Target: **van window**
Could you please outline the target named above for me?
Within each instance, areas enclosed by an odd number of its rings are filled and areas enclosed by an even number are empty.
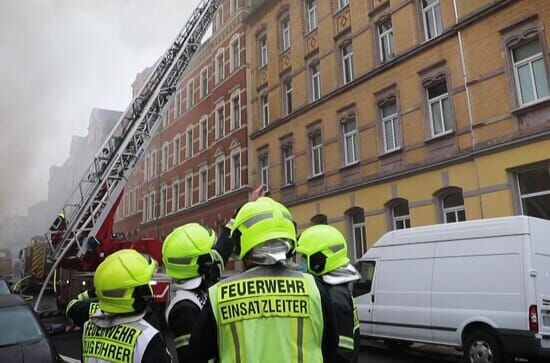
[[[354,284],[353,293],[354,297],[370,293],[371,291],[374,274],[376,263],[375,261],[360,261],[356,266],[361,276],[360,280]]]

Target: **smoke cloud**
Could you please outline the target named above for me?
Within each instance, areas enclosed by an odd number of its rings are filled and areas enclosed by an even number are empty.
[[[47,198],[47,185],[49,169],[52,164],[60,164],[67,158],[72,135],[85,135],[91,110],[95,107],[124,111],[131,98],[131,84],[137,73],[157,60],[171,43],[199,0],[93,0],[1,0],[0,5],[0,217],[17,214],[25,214],[26,209],[34,203]]]

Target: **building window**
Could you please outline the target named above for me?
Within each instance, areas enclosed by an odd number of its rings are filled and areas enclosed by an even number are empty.
[[[511,50],[516,85],[519,102],[521,106],[532,103],[550,96],[548,84],[548,80],[544,58],[539,39],[538,37]]]
[[[445,81],[429,87],[428,86],[427,92],[429,112],[429,116],[431,128],[431,133],[433,137],[452,131],[452,121],[450,101],[446,83]]]
[[[391,209],[392,225],[393,229],[396,230],[409,228],[411,227],[410,218],[409,206],[407,200],[401,199],[393,205]]]
[[[322,140],[320,132],[316,132],[310,136],[311,158],[311,170],[312,176],[316,176],[323,173],[323,167],[322,144]]]
[[[293,110],[292,99],[293,88],[292,83],[292,79],[288,79],[283,83],[284,103],[284,111],[285,115],[289,115],[292,111]]]
[[[343,83],[346,84],[352,81],[354,77],[353,70],[353,48],[351,43],[341,48],[342,57],[343,75]]]
[[[382,64],[383,63],[388,61],[394,58],[393,39],[393,35],[392,22],[391,17],[387,19],[378,25],[379,41],[380,60]]]
[[[281,43],[282,51],[289,49],[291,45],[291,41],[290,24],[289,18],[287,18],[282,21],[280,25],[281,29]]]
[[[187,107],[188,109],[194,106],[194,81],[193,79],[189,81],[187,85]]]
[[[521,214],[546,219],[550,219],[550,168],[546,166],[544,167],[517,173],[517,181],[519,188],[521,207]]]
[[[216,178],[216,195],[223,195],[225,192],[225,157],[221,156],[216,162],[215,176]]]
[[[208,119],[209,118],[205,117],[200,121],[200,149],[203,150],[207,148],[208,144]]]
[[[365,250],[366,244],[366,227],[365,222],[364,211],[360,208],[355,208],[350,212],[348,212],[348,217],[351,229],[351,239],[353,251],[353,256],[355,260],[359,260],[363,255]]]
[[[322,214],[317,214],[319,215],[316,215],[310,219],[310,223],[312,226],[315,225],[324,225],[328,224],[328,218],[326,215]]]
[[[285,144],[282,149],[284,173],[283,172],[284,178],[284,185],[290,185],[294,184],[294,163],[293,144]]]
[[[216,108],[216,137],[217,139],[222,138],[225,136],[225,102],[221,101]]]
[[[173,143],[173,166],[178,166],[181,161],[180,153],[181,149],[181,138],[179,134],[175,136]]]
[[[338,9],[340,10],[344,8],[349,5],[349,0],[338,0]]]
[[[193,203],[193,178],[192,174],[190,174],[186,176],[185,181],[185,207],[191,207]]]
[[[240,150],[237,151],[232,153],[231,158],[231,187],[233,190],[239,188],[241,185],[241,161]]]
[[[208,197],[208,171],[206,166],[205,166],[200,169],[199,176],[199,202],[203,202],[207,201]]]
[[[306,10],[307,18],[308,32],[315,30],[318,26],[317,2],[316,0],[306,0]]]
[[[178,211],[180,207],[179,202],[179,180],[178,182],[177,180],[173,182],[172,189],[172,213],[174,213]]]
[[[154,150],[152,153],[153,167],[152,172],[153,170],[153,173],[151,177],[159,175],[159,163],[157,159],[158,150]]]
[[[443,30],[441,13],[440,4],[440,0],[422,0],[422,11],[423,15],[424,31],[426,39],[427,41],[441,34]]]
[[[149,213],[150,211],[150,216],[149,220],[153,220],[157,216],[156,209],[156,192],[153,191],[150,196],[150,208]]]
[[[231,126],[232,130],[234,130],[240,128],[241,124],[241,109],[240,90],[239,90],[234,93],[234,94],[231,100]]]
[[[180,116],[182,112],[181,107],[181,92],[178,91],[175,95],[174,97],[175,109],[175,116],[176,118]],[[164,117],[167,121],[168,119],[167,114],[165,112]],[[167,124],[163,122],[163,127],[167,126],[165,125]]]
[[[399,149],[401,145],[401,134],[399,121],[397,112],[396,101],[394,100],[383,104],[380,106],[380,110],[382,119],[383,139],[384,143],[384,151],[387,153]]]
[[[148,171],[149,155],[146,155],[143,160],[143,171],[144,181],[147,181],[148,179]]]
[[[267,42],[267,38],[268,37],[264,36],[259,39],[259,51],[260,67],[266,66],[268,63],[268,55]]]
[[[159,215],[161,216],[165,216],[167,213],[167,187],[168,186],[164,185],[161,187],[160,194],[160,210]]]
[[[230,45],[230,64],[231,72],[233,72],[239,68],[240,66],[240,44],[239,35],[237,34],[235,38],[236,39],[233,39]]]
[[[463,195],[461,190],[454,190],[441,195],[441,202],[443,218],[444,223],[452,223],[464,221],[466,220],[466,216],[465,212]]]
[[[263,154],[259,156],[259,160],[260,180],[260,184],[264,185],[269,188],[269,159],[267,154]]]
[[[161,150],[161,172],[166,172],[168,169],[168,162],[169,148],[168,143],[164,143]]]
[[[224,54],[224,50],[223,48],[218,51],[218,52],[216,56],[215,63],[216,73],[215,71],[216,80],[216,84],[217,84],[224,80],[225,76],[225,65]]]
[[[193,127],[194,126],[190,125],[187,130],[186,133],[186,158],[188,158],[188,159],[193,157]]]
[[[267,127],[269,124],[269,105],[268,96],[267,92],[260,95],[261,114],[262,126],[263,127]]]
[[[203,98],[207,96],[208,94],[208,68],[204,68],[201,72],[200,77],[200,90],[201,98]]]
[[[321,97],[321,80],[320,65],[318,62],[313,64],[309,67],[310,72],[311,90],[311,101],[313,102],[317,100]]]
[[[357,127],[355,118],[350,118],[352,119],[348,119],[342,123],[343,138],[344,144],[344,159],[345,165],[349,165],[354,163],[358,161],[358,156],[357,133]]]

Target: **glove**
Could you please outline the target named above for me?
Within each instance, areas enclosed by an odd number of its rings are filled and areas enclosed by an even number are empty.
[[[86,290],[78,295],[77,298],[80,301],[86,301],[88,300],[97,298],[97,296],[95,292],[95,288],[91,288],[87,290]]]

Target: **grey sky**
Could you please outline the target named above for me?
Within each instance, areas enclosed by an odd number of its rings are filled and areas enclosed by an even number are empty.
[[[85,135],[91,109],[95,107],[124,111],[131,98],[130,86],[137,72],[150,65],[166,50],[199,0],[0,0],[0,158],[0,216],[17,213],[24,214],[27,207],[47,197],[48,168],[53,164],[60,164],[67,158],[72,134]]]

